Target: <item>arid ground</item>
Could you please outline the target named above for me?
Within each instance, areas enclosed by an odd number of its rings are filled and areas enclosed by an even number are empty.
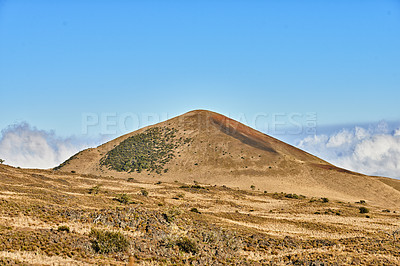
[[[138,264],[147,265],[170,264],[236,264],[273,264],[277,265],[290,264],[298,265],[355,264],[395,265],[400,263],[400,244],[398,240],[399,218],[399,209],[372,205],[362,199],[357,202],[344,202],[327,198],[315,198],[276,191],[258,191],[256,187],[250,187],[246,190],[200,183],[161,182],[143,183],[131,178],[119,178],[85,175],[48,170],[35,170],[19,169],[2,165],[0,171],[0,263],[12,265],[81,265],[96,264],[125,265],[130,257]],[[110,249],[101,247],[101,241],[107,241],[92,232],[119,232],[117,241],[122,241],[124,245],[108,241]]]

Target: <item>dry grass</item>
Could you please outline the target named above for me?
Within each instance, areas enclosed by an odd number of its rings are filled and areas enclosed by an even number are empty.
[[[347,264],[398,264],[400,243],[393,232],[399,228],[397,210],[388,205],[390,212],[382,212],[383,207],[367,204],[370,218],[359,212],[360,204],[331,200],[327,203],[309,198],[288,198],[283,194],[271,192],[246,191],[235,188],[202,184],[162,183],[129,182],[126,178],[112,178],[80,175],[41,170],[22,170],[0,165],[0,212],[0,264],[19,263],[46,265],[126,264],[130,255],[134,256],[137,263],[145,265],[190,263],[192,261],[202,264],[228,263],[249,264],[259,263],[280,265],[290,263],[302,265],[312,262]],[[131,244],[127,252],[104,255],[98,254],[91,248],[89,232],[94,228],[110,231],[118,231],[128,238]],[[181,239],[190,239],[199,250],[196,254],[184,253],[176,244]],[[129,194],[132,203],[122,204],[112,199],[123,193]],[[70,233],[57,231],[58,226],[70,227]],[[90,194],[89,189],[101,184],[97,194]],[[182,198],[173,199],[177,194],[185,194]],[[148,196],[143,195],[142,189],[148,190]],[[191,208],[197,208],[201,213],[192,212]]]
[[[23,263],[27,263],[37,265],[52,265],[56,266],[71,265],[91,265],[91,264],[73,260],[74,259],[65,258],[58,256],[48,256],[40,252],[15,251],[15,252],[4,251],[0,251],[0,257],[12,259]]]

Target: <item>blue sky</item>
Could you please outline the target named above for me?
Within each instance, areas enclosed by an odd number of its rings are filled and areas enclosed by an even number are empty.
[[[242,114],[252,118],[259,113],[316,113],[318,126],[323,127],[334,125],[356,125],[381,121],[400,121],[398,103],[400,96],[400,2],[383,0],[285,1],[74,1],[12,1],[0,0],[0,72],[1,112],[0,129],[25,121],[41,130],[53,130],[60,136],[80,135],[82,131],[82,114],[93,113],[141,114],[146,113],[167,114],[172,117],[193,109],[210,109],[236,118]],[[94,136],[102,133],[99,127],[89,132]]]

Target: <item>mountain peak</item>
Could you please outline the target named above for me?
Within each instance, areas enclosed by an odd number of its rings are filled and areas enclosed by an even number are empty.
[[[170,182],[178,181],[186,183],[196,181],[209,184],[224,185],[246,189],[253,185],[261,190],[273,191],[294,192],[310,196],[315,196],[337,198],[344,200],[352,200],[361,198],[385,201],[383,195],[390,192],[388,188],[383,188],[380,181],[378,185],[384,193],[372,188],[376,179],[336,167],[314,156],[218,113],[206,110],[194,110],[160,123],[143,128],[108,142],[96,148],[88,149],[78,153],[56,168],[63,171],[72,171],[84,174],[91,174],[121,178],[133,178],[147,182],[152,182],[160,180]]]

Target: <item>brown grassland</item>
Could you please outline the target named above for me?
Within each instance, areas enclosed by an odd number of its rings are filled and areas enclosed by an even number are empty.
[[[88,265],[92,264],[115,265],[125,265],[131,256],[136,263],[144,265],[173,264],[244,264],[270,264],[277,265],[288,264],[299,265],[390,264],[395,265],[400,263],[400,243],[397,238],[400,217],[398,209],[386,209],[363,202],[342,202],[337,200],[305,197],[300,195],[281,193],[277,191],[258,191],[257,187],[250,187],[246,190],[235,188],[198,183],[162,182],[145,183],[131,179],[78,174],[49,170],[29,170],[0,165],[0,264],[19,265]],[[96,250],[93,229],[105,232],[120,232],[129,245],[109,251]],[[360,213],[362,207],[366,208],[369,213]]]

